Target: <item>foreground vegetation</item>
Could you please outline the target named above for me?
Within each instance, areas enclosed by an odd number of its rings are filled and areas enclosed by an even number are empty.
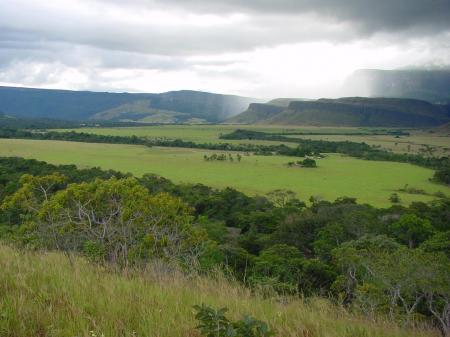
[[[26,249],[64,252],[69,265],[76,266],[80,254],[94,265],[85,267],[95,272],[101,270],[106,279],[126,276],[132,282],[149,278],[160,279],[168,273],[182,279],[194,281],[192,293],[197,281],[220,270],[243,285],[230,288],[247,288],[270,303],[275,299],[285,304],[319,303],[316,296],[335,303],[335,308],[326,303],[323,309],[339,321],[353,316],[357,321],[338,333],[343,335],[391,335],[393,326],[399,324],[404,327],[399,336],[411,329],[420,334],[420,329],[428,329],[428,334],[434,334],[437,328],[446,337],[450,334],[450,230],[449,225],[450,201],[446,199],[428,204],[415,202],[410,207],[394,206],[386,210],[358,204],[355,199],[342,197],[331,203],[312,197],[310,207],[290,190],[276,190],[263,197],[251,197],[232,189],[216,190],[203,185],[177,185],[159,176],[145,175],[139,179],[119,172],[94,169],[79,170],[74,166],[54,166],[41,162],[16,158],[0,158],[0,238]],[[72,303],[71,291],[79,295],[79,288],[67,289],[58,285],[53,289],[64,290],[57,303],[47,297],[54,282],[50,273],[46,282],[36,274],[30,278],[36,287],[44,287],[44,291],[38,292],[28,284],[23,287],[30,290],[48,306],[47,312]],[[290,325],[280,336],[299,335],[329,336],[328,318],[313,331],[292,329]],[[18,301],[7,300],[2,318],[8,324],[19,324],[12,317],[25,311],[14,306]],[[139,312],[129,317],[129,321],[108,325],[115,335],[139,324]],[[276,330],[288,322],[287,318],[279,321],[283,310],[273,305],[278,310],[276,319],[249,311],[255,317],[267,322]],[[83,317],[98,312],[92,301],[86,301],[90,306],[63,312],[69,317]],[[18,287],[14,272],[8,271],[3,290],[8,294]],[[391,327],[378,334],[370,328],[384,321]],[[232,306],[216,302],[229,291],[217,287],[223,293],[211,304],[215,307],[227,306],[236,314]],[[121,314],[135,303],[129,302],[123,307],[107,309],[113,313]],[[360,330],[358,320],[363,316],[374,323]],[[17,273],[26,274],[26,267],[7,268],[12,262],[6,262],[3,271],[16,269]],[[54,264],[56,270],[69,285],[71,276],[59,271],[60,265]],[[58,324],[42,325],[36,327],[42,330],[59,328]],[[96,294],[105,294],[109,305],[112,297],[109,288]],[[230,326],[237,329],[249,321],[234,321]],[[111,285],[122,301],[127,294]],[[209,309],[201,309],[198,315],[207,318]],[[48,317],[40,312],[33,317],[39,321]],[[98,327],[97,318],[89,318],[90,326]],[[235,295],[240,298],[256,298],[244,293]],[[7,335],[16,336],[7,324]],[[240,336],[262,337],[266,334]],[[220,278],[208,282],[225,282]]]
[[[1,267],[6,273],[0,277],[0,313],[0,332],[8,336],[48,335],[141,336],[269,337],[274,330],[278,336],[374,336],[434,335],[450,336],[450,201],[447,196],[450,174],[448,157],[396,154],[361,143],[304,140],[283,133],[240,130],[220,137],[249,143],[199,143],[177,139],[156,139],[132,136],[114,136],[69,132],[43,132],[3,129],[0,138],[32,138],[0,140],[0,154],[44,158],[54,163],[82,163],[83,170],[71,165],[59,166],[18,158],[0,158],[0,240],[5,243],[0,246]],[[266,196],[250,196],[231,188],[230,184],[247,188],[254,193],[263,190]],[[359,204],[354,197],[356,193],[370,204]],[[423,167],[435,168],[434,180],[445,184],[431,183],[432,171]],[[176,183],[148,171],[176,178]],[[199,181],[213,184],[222,190],[200,185]],[[229,314],[215,308],[229,307]],[[234,297],[244,300],[246,304],[234,302]],[[188,177],[194,184],[182,183]],[[246,305],[261,305],[256,310]],[[293,148],[280,143],[297,144]],[[254,144],[254,140],[271,144]],[[316,192],[327,194],[326,200]],[[111,169],[105,171],[92,165]],[[192,325],[194,317],[200,322]]]
[[[351,337],[358,336],[377,337],[438,336],[438,332],[413,330],[407,330],[381,320],[375,322],[353,315],[323,299],[313,298],[306,301],[299,299],[282,300],[277,298],[267,299],[254,295],[247,289],[223,278],[187,277],[177,272],[168,272],[156,266],[150,267],[144,271],[111,272],[76,258],[71,265],[64,255],[56,253],[23,253],[4,245],[0,245],[0,336],[5,337],[27,337],[31,336],[70,337],[76,336],[141,337],[147,336],[172,337],[201,336],[195,328],[198,324],[193,306],[202,303],[218,307],[228,307],[230,316],[236,319],[247,313],[266,322],[277,331],[276,336],[285,337]]]

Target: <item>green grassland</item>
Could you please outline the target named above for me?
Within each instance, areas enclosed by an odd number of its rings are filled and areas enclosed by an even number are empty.
[[[135,135],[141,137],[164,138],[172,138],[170,139],[180,138],[186,141],[203,142],[218,142],[220,134],[224,133],[231,132],[236,128],[235,126],[219,125],[159,125],[157,126],[134,127],[118,128],[87,128],[77,129],[74,131],[93,133],[104,135],[111,135],[128,136]]]
[[[427,147],[431,148],[435,156],[450,155],[450,137],[417,131],[411,131],[411,136],[402,136],[396,137],[392,135],[311,135],[294,135],[289,137],[318,140],[337,141],[341,141],[364,142],[370,145],[375,145],[399,153],[421,153],[427,155],[428,153]]]
[[[105,169],[114,169],[140,176],[146,173],[156,173],[177,182],[200,183],[219,188],[230,186],[250,194],[265,194],[271,190],[283,188],[296,191],[301,199],[306,200],[312,195],[331,200],[343,196],[356,197],[359,201],[377,206],[389,206],[389,195],[408,183],[410,187],[422,189],[429,193],[442,192],[450,196],[450,188],[430,182],[429,178],[434,174],[432,170],[408,164],[391,162],[366,161],[330,153],[325,159],[318,159],[318,168],[312,169],[289,167],[286,164],[295,158],[279,156],[243,156],[242,162],[204,162],[203,155],[215,152],[197,149],[179,148],[164,148],[127,145],[80,143],[72,142],[1,139],[0,144],[0,156],[19,156],[27,158],[34,158],[57,164],[75,164],[81,167],[98,166]],[[405,204],[414,201],[430,201],[434,197],[426,195],[415,195],[400,193],[400,197]]]
[[[156,138],[179,139],[186,141],[190,141],[198,143],[224,143],[224,142],[237,144],[241,143],[264,144],[275,144],[281,142],[247,140],[223,140],[219,138],[221,134],[229,133],[240,127],[235,125],[179,125],[164,125],[152,126],[130,127],[117,127],[105,128],[101,127],[95,128],[82,128],[74,129],[71,131],[91,133],[102,135],[127,136],[132,136]],[[279,132],[280,128],[271,128],[256,126],[244,126],[248,128],[268,132]],[[66,129],[60,129],[61,132],[70,131]]]
[[[335,127],[293,127],[250,125],[217,124],[207,125],[187,125],[179,124],[175,125],[171,124],[169,125],[143,126],[133,127],[89,127],[74,129],[72,131],[92,133],[103,135],[129,136],[134,135],[141,137],[166,138],[183,138],[181,139],[197,142],[211,142],[224,141],[219,139],[220,134],[228,133],[240,128],[268,132],[280,133],[278,132],[289,133],[301,132],[322,133],[371,133],[371,128]],[[61,129],[57,131],[68,131],[65,129]]]
[[[228,307],[232,318],[241,318],[245,313],[265,321],[276,330],[276,337],[353,337],[357,336],[372,337],[438,337],[437,331],[408,330],[379,320],[369,320],[353,315],[323,299],[309,299],[307,303],[299,299],[265,299],[221,277],[209,278],[194,276],[188,277],[176,272],[163,272],[164,269],[149,266],[145,272],[129,271],[122,273],[113,273],[78,258],[72,263],[61,253],[22,253],[0,243],[0,336],[5,337],[26,337],[37,336],[60,337],[92,337],[96,336],[115,337],[139,337],[143,336],[172,337],[199,337],[192,305],[204,303],[216,307]]]
[[[345,140],[357,142],[365,142],[371,145],[376,145],[395,152],[410,153],[423,153],[427,145],[434,149],[433,155],[450,155],[450,138],[446,135],[438,133],[432,133],[426,130],[413,129],[405,130],[410,132],[410,136],[401,136],[397,138],[393,135],[374,135],[371,133],[381,128],[329,127],[302,127],[276,126],[270,127],[266,126],[246,125],[159,125],[157,126],[102,128],[87,128],[75,129],[75,131],[107,135],[129,136],[134,135],[142,137],[161,138],[166,138],[173,139],[180,138],[187,141],[191,141],[199,143],[210,143],[227,142],[236,144],[241,143],[266,144],[279,144],[280,142],[261,141],[249,140],[223,140],[219,139],[220,135],[228,133],[240,128],[268,132],[272,132],[297,133],[301,132],[314,134],[308,135],[293,135],[289,137],[297,138],[316,139],[335,141],[341,141]],[[327,135],[322,133],[336,133],[336,135]],[[296,146],[293,142],[286,145]],[[354,133],[358,133],[358,135],[348,135]],[[367,135],[360,135],[360,133],[367,133]]]

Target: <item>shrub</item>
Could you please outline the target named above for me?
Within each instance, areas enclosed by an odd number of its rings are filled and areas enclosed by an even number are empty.
[[[241,320],[235,321],[231,321],[224,315],[228,310],[227,308],[215,309],[202,304],[201,307],[197,305],[193,308],[197,311],[196,318],[200,323],[197,328],[204,337],[266,337],[273,336],[274,332],[269,329],[268,325],[264,322],[257,320],[250,316],[244,316]]]
[[[445,184],[450,185],[450,167],[445,167],[436,171],[433,178],[436,181]]]
[[[302,165],[302,167],[309,168],[316,168],[317,166],[316,161],[313,159],[308,158],[304,159],[301,163]]]
[[[391,202],[392,203],[400,203],[401,200],[400,199],[399,195],[396,193],[392,193],[389,199]]]

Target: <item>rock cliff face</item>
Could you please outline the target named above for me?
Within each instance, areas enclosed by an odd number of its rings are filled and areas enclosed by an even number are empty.
[[[251,104],[247,111],[229,120],[229,122],[256,124],[291,125],[341,126],[372,126],[395,127],[414,127],[435,126],[443,124],[449,121],[450,117],[447,106],[434,104],[424,101],[412,99],[385,98],[347,97],[336,99],[321,99],[314,101],[293,101],[285,108],[268,104]]]
[[[285,110],[285,108],[281,106],[269,104],[253,103],[249,105],[247,110],[240,114],[228,120],[229,123],[248,124],[258,123],[276,116],[278,114]]]

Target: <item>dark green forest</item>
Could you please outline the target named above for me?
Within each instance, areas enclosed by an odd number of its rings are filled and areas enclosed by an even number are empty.
[[[136,126],[155,125],[155,123],[120,122],[108,121],[88,121],[82,122],[66,120],[61,119],[61,120],[50,118],[26,118],[7,115],[0,111],[0,124],[1,128],[20,129],[36,129],[40,130],[51,129],[71,129],[83,127],[119,127]]]

